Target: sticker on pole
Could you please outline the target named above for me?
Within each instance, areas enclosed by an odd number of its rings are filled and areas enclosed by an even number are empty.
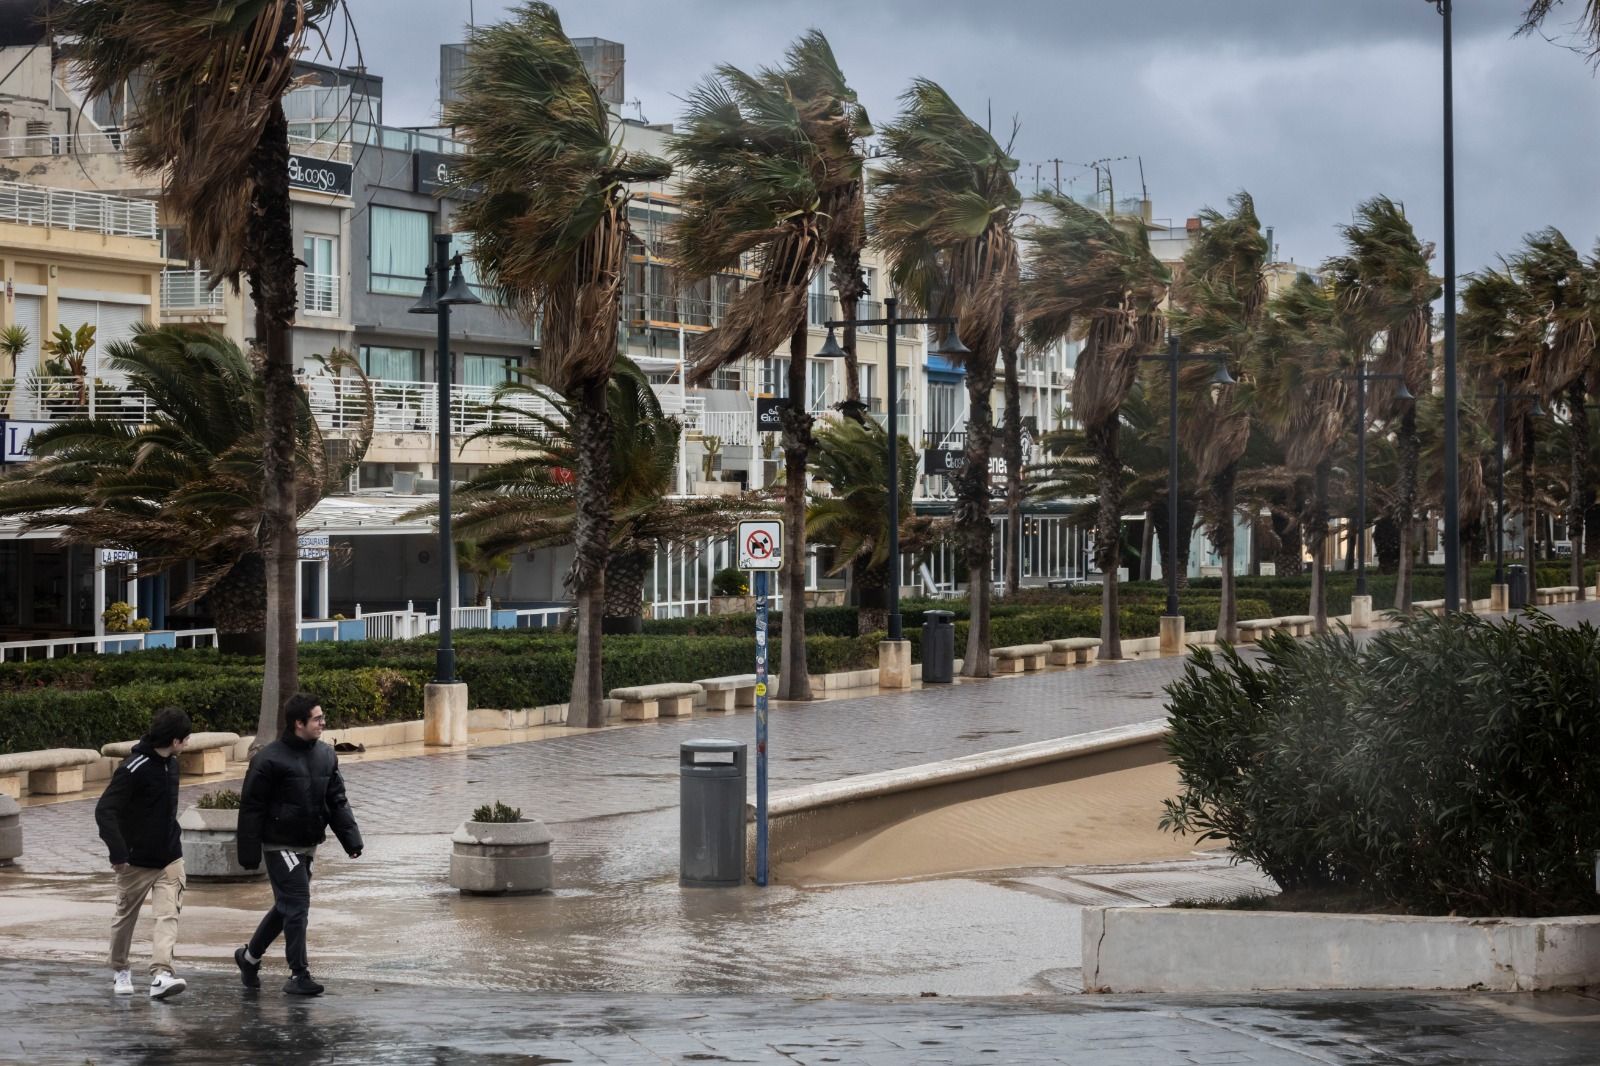
[[[738,529],[739,570],[778,570],[781,564],[783,523],[778,520],[748,520],[740,522]]]

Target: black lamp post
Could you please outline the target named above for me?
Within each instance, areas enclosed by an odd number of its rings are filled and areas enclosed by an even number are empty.
[[[1169,333],[1166,354],[1141,357],[1146,360],[1158,360],[1167,364],[1169,373],[1169,466],[1168,489],[1169,547],[1167,569],[1167,597],[1166,616],[1173,617],[1179,615],[1178,588],[1178,565],[1179,459],[1178,436],[1178,371],[1181,363],[1191,361],[1211,361],[1219,364],[1211,383],[1220,386],[1237,384],[1227,369],[1227,355],[1223,353],[1204,353],[1188,354],[1180,352],[1180,337]],[[1230,558],[1224,564],[1231,568],[1233,562]]]
[[[895,641],[903,640],[902,621],[899,607],[900,589],[898,438],[897,330],[901,325],[950,326],[935,353],[955,360],[971,354],[955,334],[956,319],[948,316],[905,318],[898,315],[898,298],[888,297],[885,301],[886,318],[879,319],[830,320],[825,322],[828,332],[824,345],[816,354],[822,358],[842,358],[847,354],[836,340],[835,329],[843,327],[885,326],[887,341],[887,380],[886,384],[889,541],[888,640]]]
[[[1353,379],[1357,382],[1358,493],[1356,530],[1357,544],[1357,575],[1355,596],[1367,596],[1366,571],[1366,546],[1365,542],[1366,516],[1366,384],[1370,380],[1386,379],[1399,381],[1396,398],[1402,402],[1416,399],[1406,386],[1403,373],[1383,373],[1375,374],[1367,372],[1365,361],[1360,361]]]
[[[450,256],[451,233],[434,234],[434,265],[427,268],[424,291],[408,313],[435,315],[437,319],[436,352],[438,387],[438,440],[439,544],[441,587],[439,602],[439,645],[436,655],[436,683],[446,684],[455,682],[455,658],[452,643],[453,604],[450,595],[454,555],[451,533],[451,455],[450,432],[452,359],[449,347],[450,306],[481,304],[463,278],[461,255]]]
[[[1456,281],[1454,184],[1452,0],[1429,0],[1442,16],[1443,46],[1443,201],[1444,346],[1444,510],[1445,610],[1453,612],[1460,610],[1461,600],[1460,579],[1459,442],[1456,325]]]

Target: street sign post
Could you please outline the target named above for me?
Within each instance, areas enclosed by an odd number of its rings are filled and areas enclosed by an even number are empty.
[[[768,882],[768,667],[769,651],[768,628],[768,575],[781,567],[783,544],[783,523],[776,520],[746,520],[739,524],[737,540],[740,569],[753,572],[753,588],[756,604],[756,792],[756,884],[764,887]]]

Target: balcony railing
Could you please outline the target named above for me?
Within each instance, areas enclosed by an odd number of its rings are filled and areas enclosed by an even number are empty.
[[[837,297],[831,294],[821,294],[813,292],[809,294],[809,325],[820,327],[825,322],[831,320],[842,320],[843,314],[841,305]],[[881,318],[885,315],[884,305],[878,301],[863,299],[857,302],[856,319]],[[859,332],[872,335],[881,334],[884,329],[880,326],[859,327]],[[905,336],[908,327],[902,327],[900,333]]]
[[[153,409],[143,391],[122,388],[90,375],[81,381],[73,376],[51,377],[31,376],[16,385],[13,400],[14,417],[21,420],[60,421],[83,417],[139,424],[149,422]]]
[[[209,272],[203,269],[181,270],[162,270],[160,296],[162,312],[197,311],[220,313],[224,305],[223,286],[212,287]]]
[[[338,315],[340,311],[340,276],[335,274],[319,274],[306,271],[302,273],[301,294],[301,305],[303,310],[310,313],[326,315]]]
[[[119,154],[126,150],[131,134],[125,131],[88,132],[35,134],[0,138],[0,158],[104,154]],[[317,140],[292,135],[288,138],[290,153],[348,162],[351,158],[349,141]]]
[[[724,301],[694,299],[656,294],[631,294],[626,301],[626,312],[629,320],[635,323],[651,322],[683,325],[689,327],[712,327],[720,325],[729,305]]]
[[[99,233],[105,235],[155,239],[157,235],[156,204],[152,201],[67,189],[58,189],[13,182],[0,182],[0,220],[22,224]]]

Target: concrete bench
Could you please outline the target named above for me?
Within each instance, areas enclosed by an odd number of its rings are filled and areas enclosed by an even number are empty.
[[[190,735],[183,751],[179,756],[179,769],[181,774],[205,776],[224,773],[229,753],[241,738],[238,734],[230,732],[198,732]],[[99,750],[102,756],[124,759],[130,754],[137,741],[107,743]]]
[[[1315,617],[1307,615],[1298,615],[1296,616],[1283,616],[1278,619],[1278,628],[1288,631],[1292,636],[1299,637],[1309,636],[1315,624]]]
[[[4,754],[0,754],[0,794],[16,799],[21,795],[22,776],[26,773],[29,792],[37,795],[64,794],[81,791],[83,787],[83,767],[97,761],[101,756],[91,749],[70,749],[62,748]]]
[[[1101,642],[1099,638],[1087,637],[1075,637],[1051,640],[1047,644],[1049,651],[1047,657],[1048,664],[1060,666],[1092,663],[1096,661]]]
[[[1268,633],[1280,628],[1281,619],[1277,618],[1243,620],[1236,623],[1238,634],[1238,643],[1243,644],[1255,642]]]
[[[1576,601],[1578,590],[1576,586],[1556,586],[1537,589],[1535,593],[1535,606],[1545,606]]]
[[[1413,601],[1413,610],[1438,616],[1444,614],[1445,602],[1442,598],[1433,600],[1421,601]]]
[[[659,717],[692,717],[694,698],[702,694],[702,686],[696,683],[664,683],[613,689],[609,696],[621,702],[622,719],[629,721],[653,720]]]
[[[722,713],[731,712],[737,707],[750,707],[755,705],[757,677],[754,673],[697,680],[696,682],[704,691],[707,711]]]
[[[1049,644],[1029,644],[996,648],[991,651],[997,673],[1010,673],[1033,672],[1042,669],[1051,650]]]

